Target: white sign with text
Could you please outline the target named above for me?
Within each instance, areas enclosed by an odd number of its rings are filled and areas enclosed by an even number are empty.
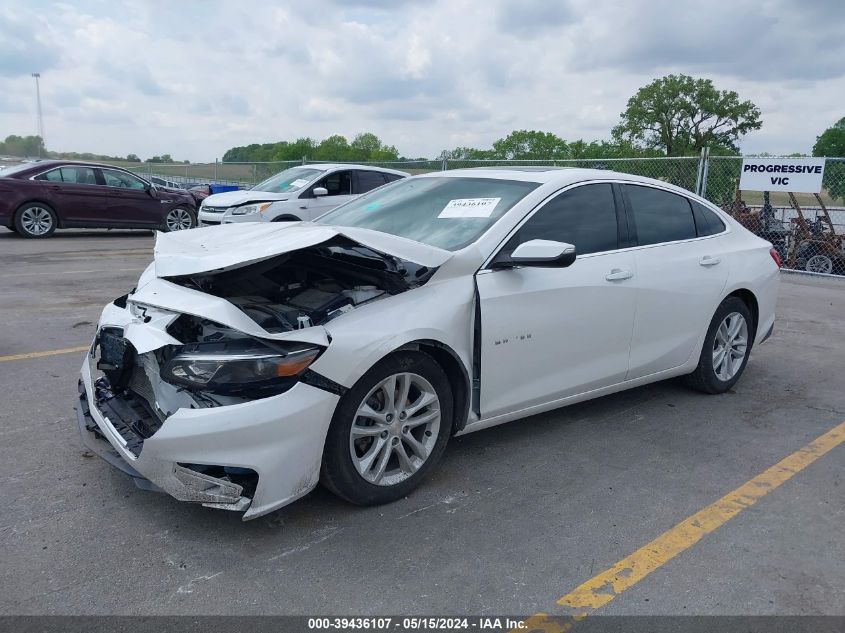
[[[739,189],[745,191],[776,191],[800,193],[820,193],[825,163],[825,158],[743,158]]]

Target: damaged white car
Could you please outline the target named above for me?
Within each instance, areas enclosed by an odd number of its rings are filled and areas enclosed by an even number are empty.
[[[181,500],[245,512],[244,519],[261,516],[306,494],[321,481],[344,499],[361,504],[383,503],[405,496],[434,468],[450,437],[654,381],[686,374],[692,386],[712,394],[726,391],[741,377],[753,346],[772,334],[779,276],[777,255],[766,242],[702,199],[663,182],[602,171],[570,169],[480,169],[432,173],[391,183],[336,209],[312,223],[232,225],[157,235],[154,260],[131,292],[105,307],[79,382],[78,420],[85,444],[149,489],[160,489]]]

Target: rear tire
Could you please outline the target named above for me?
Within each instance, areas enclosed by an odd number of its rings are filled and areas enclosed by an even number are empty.
[[[30,203],[24,205],[18,209],[15,215],[14,226],[15,232],[24,237],[29,238],[43,238],[52,235],[57,227],[58,221],[56,214],[50,207],[42,203]]]
[[[328,433],[324,450],[321,477],[322,484],[341,498],[358,505],[374,505],[388,503],[404,497],[421,483],[441,457],[452,431],[453,409],[452,393],[447,376],[438,363],[424,352],[404,351],[388,356],[373,367],[342,397],[335,411]]]
[[[726,298],[718,307],[712,319],[703,343],[698,365],[695,371],[684,377],[687,384],[698,391],[710,394],[718,394],[725,393],[734,386],[741,376],[747,364],[755,335],[751,313],[747,305],[737,297],[732,296]]]

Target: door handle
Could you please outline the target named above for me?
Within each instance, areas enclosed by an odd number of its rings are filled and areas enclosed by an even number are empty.
[[[633,273],[627,270],[617,268],[613,268],[606,276],[606,280],[611,281],[625,280],[633,277]]]
[[[720,258],[707,255],[703,257],[699,260],[699,264],[705,267],[714,266],[719,264],[721,260]]]

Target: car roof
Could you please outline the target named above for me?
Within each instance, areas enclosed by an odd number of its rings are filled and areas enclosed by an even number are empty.
[[[337,169],[359,169],[383,172],[388,173],[406,176],[410,176],[407,172],[373,165],[361,164],[339,163],[308,163],[301,166],[308,168],[313,168],[326,170]]]
[[[654,185],[673,190],[688,196],[691,192],[668,182],[637,175],[603,169],[595,169],[564,167],[550,167],[518,166],[516,167],[480,167],[431,172],[415,176],[419,178],[432,177],[483,178],[531,182],[543,185],[550,184],[560,187],[580,182],[599,180],[618,180],[644,184]]]
[[[131,171],[124,167],[110,164],[96,162],[67,159],[38,159],[26,164],[34,169],[48,169],[52,167],[64,165],[71,165],[88,167],[117,169],[125,171]]]

